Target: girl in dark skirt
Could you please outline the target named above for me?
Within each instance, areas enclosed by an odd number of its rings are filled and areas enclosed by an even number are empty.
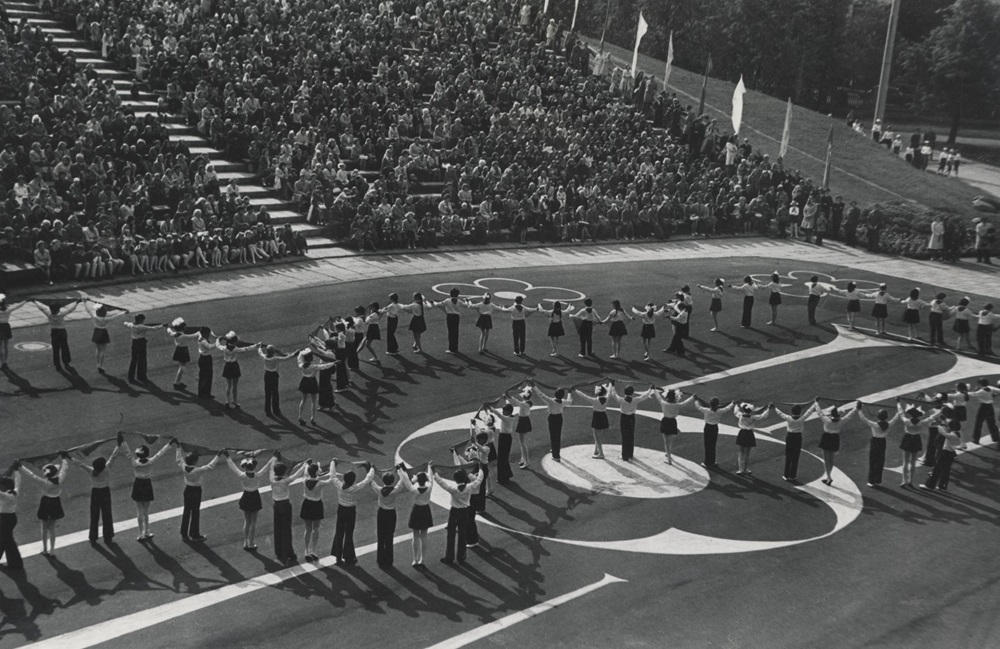
[[[608,316],[600,322],[605,323],[610,322],[609,336],[612,338],[613,352],[610,359],[620,359],[621,346],[623,338],[628,335],[625,321],[634,319],[627,312],[623,310],[619,300],[612,301],[612,309]]]
[[[711,297],[711,301],[709,310],[713,320],[713,327],[709,331],[718,331],[719,327],[718,318],[718,314],[722,309],[722,298],[724,291],[725,281],[720,278],[715,280],[713,287],[698,284],[698,288],[709,293]]]
[[[967,384],[963,382],[959,382],[956,386],[956,391],[948,393],[948,399],[952,408],[952,416],[954,420],[958,422],[957,432],[961,433],[964,423],[968,418],[968,405],[970,398]]]
[[[195,341],[200,335],[198,332],[188,333],[186,329],[186,322],[181,318],[175,318],[167,328],[167,332],[173,340],[175,347],[172,359],[178,366],[173,385],[174,389],[181,390],[187,386],[182,382],[186,364],[190,362],[190,352],[186,341]]]
[[[92,337],[92,342],[95,346],[95,354],[96,366],[99,373],[104,374],[104,363],[107,347],[111,340],[108,331],[108,326],[116,319],[125,315],[128,311],[119,311],[110,315],[106,306],[102,304],[94,302],[88,298],[84,298],[83,303],[85,309],[92,319],[94,326]],[[96,309],[91,305],[96,303]]]
[[[136,506],[138,541],[144,541],[152,538],[153,534],[149,532],[149,507],[154,498],[153,488],[151,480],[152,466],[168,451],[170,444],[166,443],[156,454],[151,457],[149,449],[146,445],[140,445],[133,453],[120,433],[118,439],[126,457],[130,459],[134,474],[134,481],[131,496]]]
[[[531,400],[532,392],[532,387],[529,383],[520,393],[520,399],[510,396],[509,392],[505,393],[506,398],[518,409],[518,416],[515,431],[518,434],[518,438],[521,456],[519,463],[519,468],[524,469],[530,464],[528,448],[526,444],[526,435],[532,431],[532,425],[530,414],[533,405]]]
[[[953,332],[957,334],[956,345],[956,351],[961,351],[963,341],[968,349],[972,349],[972,345],[970,339],[971,328],[969,319],[973,315],[969,307],[970,302],[968,297],[964,297],[959,301],[958,305],[954,307],[950,307],[950,313],[954,317]]]
[[[359,353],[367,349],[371,355],[371,362],[376,363],[380,363],[376,350],[372,347],[372,343],[381,340],[380,322],[383,312],[378,302],[374,302],[369,305],[369,311],[364,320],[366,330],[359,346]]]
[[[492,313],[502,310],[492,303],[491,294],[484,294],[481,302],[474,302],[467,300],[461,304],[466,307],[477,311],[479,313],[475,326],[480,330],[479,351],[480,354],[485,354],[492,325]]]
[[[902,414],[898,413],[890,420],[887,411],[883,409],[877,413],[877,419],[873,420],[867,417],[862,410],[859,403],[857,411],[860,420],[869,426],[871,433],[869,452],[869,467],[867,483],[868,487],[881,486],[885,462],[888,430],[894,424],[901,419]]]
[[[924,306],[929,306],[928,303],[920,299],[920,288],[915,288],[910,291],[909,297],[899,301],[906,306],[905,308],[902,321],[908,325],[908,337],[911,341],[918,338],[918,326],[920,322],[920,308]]]
[[[840,433],[847,420],[856,415],[860,406],[856,407],[845,414],[841,413],[837,407],[831,408],[829,412],[824,412],[820,407],[817,399],[816,404],[816,412],[823,425],[823,433],[821,437],[819,446],[823,453],[826,478],[821,481],[828,486],[832,484],[832,472],[834,468],[835,457],[840,448]]]
[[[414,351],[419,353],[421,350],[421,336],[427,329],[425,317],[425,304],[421,293],[417,292],[413,294],[413,303],[402,308],[413,315],[412,316],[407,329],[412,333],[414,342],[412,346]]]
[[[756,445],[754,426],[769,415],[773,404],[769,405],[761,414],[755,414],[755,407],[751,403],[733,404],[733,414],[738,420],[739,430],[736,441],[739,450],[737,475],[752,475],[749,465],[751,451]]]
[[[565,335],[563,320],[563,313],[570,313],[574,308],[570,305],[563,306],[560,301],[555,301],[551,310],[544,309],[539,302],[536,311],[549,315],[549,324],[547,330],[547,335],[550,341],[551,347],[550,356],[558,356],[558,347],[561,337]]]
[[[7,363],[9,356],[9,342],[12,338],[12,330],[10,324],[10,316],[12,312],[25,305],[28,302],[23,302],[13,305],[8,305],[5,294],[0,293],[0,369],[7,369]]]
[[[43,467],[41,476],[34,473],[25,464],[19,464],[20,471],[26,476],[40,483],[42,490],[42,494],[37,512],[37,517],[41,523],[42,555],[47,556],[54,556],[56,541],[56,523],[65,516],[61,501],[61,492],[69,467],[68,454],[63,451],[60,465],[49,464]]]
[[[679,433],[677,418],[682,407],[693,404],[695,399],[693,395],[684,400],[678,401],[684,397],[679,391],[671,389],[661,393],[661,390],[654,390],[654,394],[661,408],[662,416],[660,424],[660,431],[663,436],[666,460],[667,464],[672,465],[672,450],[674,441]]]
[[[577,395],[591,405],[592,409],[591,428],[595,446],[592,458],[597,459],[604,459],[604,454],[600,434],[609,428],[609,420],[607,414],[608,391],[606,386],[600,385],[595,388],[593,397],[589,396],[578,389],[574,390]]]
[[[741,328],[749,328],[752,323],[752,314],[754,302],[754,293],[760,288],[750,276],[745,276],[741,285],[731,285],[731,288],[738,290],[744,294],[741,324]]]
[[[235,332],[231,331],[217,341],[218,348],[223,352],[224,366],[222,374],[227,383],[226,392],[226,408],[239,408],[238,397],[238,388],[241,370],[238,360],[238,354],[254,351],[260,348],[261,343],[247,346],[239,346],[238,338]]]
[[[666,311],[666,307],[661,307],[657,310],[654,303],[650,302],[646,306],[644,310],[639,310],[634,306],[630,307],[633,314],[638,316],[642,325],[640,335],[644,349],[644,360],[648,361],[650,358],[650,349],[651,341],[656,337],[655,328],[655,322],[656,318],[664,315]]]
[[[241,461],[239,466],[225,453],[229,467],[240,480],[242,489],[242,494],[238,505],[244,516],[244,522],[243,531],[244,535],[243,550],[250,552],[256,550],[257,546],[254,542],[258,515],[262,508],[262,504],[259,489],[277,460],[273,457],[258,471],[258,461],[253,458],[246,458]]]
[[[317,374],[329,370],[335,366],[337,362],[321,363],[315,363],[314,355],[311,351],[305,350],[298,354],[297,363],[300,369],[302,376],[299,383],[298,389],[301,395],[298,411],[298,423],[304,426],[306,422],[303,418],[303,408],[308,400],[310,404],[310,423],[315,423],[314,419],[320,390]],[[330,382],[327,378],[327,388],[330,389]],[[334,398],[331,390],[330,399]]]
[[[848,326],[852,330],[856,329],[855,324],[856,315],[861,311],[861,302],[862,294],[857,290],[857,286],[855,282],[848,282],[846,290],[832,288],[831,290],[843,296],[847,299],[847,305],[846,309]]]
[[[877,291],[868,293],[864,296],[875,300],[871,313],[876,321],[876,329],[877,335],[884,335],[886,320],[888,316],[888,302],[898,300],[887,292],[887,284],[882,283]]]
[[[309,461],[305,473],[303,499],[300,510],[300,517],[304,522],[304,558],[308,561],[315,561],[319,559],[315,552],[320,526],[324,517],[323,491],[326,486],[332,483],[335,472],[334,460],[330,462],[329,472],[325,478],[319,478],[319,464]]]
[[[400,479],[405,488],[413,494],[414,502],[408,520],[408,526],[412,531],[412,540],[413,566],[419,568],[423,567],[428,529],[433,525],[432,515],[430,505],[433,482],[428,479],[428,474],[432,469],[432,464],[428,463],[427,472],[419,472],[415,477],[415,484],[410,480],[408,474],[404,471],[400,471]]]
[[[777,325],[778,321],[778,308],[782,303],[781,290],[783,286],[780,282],[780,276],[776,271],[770,275],[770,282],[765,286],[769,291],[769,297],[768,302],[771,312],[771,320],[766,324],[771,325]]]
[[[923,449],[922,436],[929,433],[930,426],[937,425],[937,419],[942,410],[934,411],[926,415],[920,407],[914,406],[905,408],[901,400],[897,399],[897,410],[903,415],[904,427],[904,434],[900,442],[899,448],[903,451],[903,475],[901,487],[914,486],[913,482],[918,456]]]

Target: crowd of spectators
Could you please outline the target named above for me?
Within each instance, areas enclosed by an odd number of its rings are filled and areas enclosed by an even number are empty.
[[[254,175],[334,235],[364,248],[417,247],[464,241],[483,244],[501,237],[524,242],[529,232],[543,241],[662,238],[678,232],[705,235],[770,231],[778,236],[810,214],[830,228],[846,206],[744,141],[739,142],[642,75],[592,76],[590,49],[528,5],[457,0],[359,0],[341,4],[320,0],[277,2],[273,0],[61,0],[54,10],[120,67],[134,72],[132,91],[158,90],[157,114],[178,114],[230,159],[246,161]],[[40,73],[22,107],[0,110],[4,153],[0,153],[0,179],[9,198],[0,210],[0,255],[33,250],[39,241],[56,241],[64,262],[81,243],[91,266],[61,265],[73,273],[156,272],[187,265],[248,261],[302,248],[289,231],[272,231],[265,208],[254,214],[238,191],[221,186],[209,160],[172,139],[153,113],[137,119],[121,102],[112,85],[23,23],[9,26],[15,41],[37,51]]]

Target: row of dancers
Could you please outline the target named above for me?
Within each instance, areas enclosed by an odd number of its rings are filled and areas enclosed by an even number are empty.
[[[578,399],[590,407],[595,459],[604,459],[602,440],[610,426],[608,410],[613,403],[618,409],[622,460],[631,463],[634,451],[635,417],[639,404],[654,398],[662,410],[660,424],[666,463],[673,464],[673,446],[680,429],[677,418],[686,406],[695,409],[703,419],[704,467],[717,469],[716,452],[720,424],[726,416],[737,419],[737,475],[751,476],[750,457],[756,442],[755,428],[772,415],[786,423],[783,480],[798,485],[798,467],[806,421],[814,415],[823,425],[819,445],[824,461],[824,484],[832,485],[836,457],[845,425],[856,418],[870,429],[868,487],[882,485],[888,438],[894,425],[903,423],[899,446],[903,454],[902,487],[914,486],[917,457],[933,469],[921,487],[948,491],[952,464],[964,444],[962,433],[971,405],[977,406],[971,439],[978,444],[984,425],[995,442],[1000,443],[994,403],[1000,395],[1000,389],[982,378],[974,391],[961,382],[954,389],[916,400],[897,399],[895,415],[884,407],[869,418],[861,401],[824,407],[819,398],[810,403],[790,404],[787,412],[773,403],[760,407],[741,401],[726,403],[651,385],[641,392],[630,384],[621,389],[615,381],[603,381],[589,394],[583,389],[591,383],[556,389],[528,380],[483,405],[470,424],[470,438],[459,459],[471,464],[449,469],[429,464],[417,470],[400,465],[378,474],[370,463],[362,463],[362,478],[352,470],[340,475],[333,460],[326,471],[312,459],[294,465],[277,453],[261,468],[256,457],[243,457],[238,465],[224,448],[203,464],[198,451],[185,451],[175,438],[154,453],[143,443],[133,451],[120,432],[110,456],[90,459],[63,451],[61,462],[47,464],[36,474],[27,463],[15,462],[13,477],[0,477],[0,557],[8,556],[8,567],[22,567],[13,532],[17,522],[17,497],[22,475],[40,483],[42,490],[37,516],[41,523],[43,555],[52,555],[56,545],[56,524],[64,515],[60,497],[72,462],[88,472],[92,483],[90,541],[96,542],[103,522],[103,539],[110,544],[114,536],[108,471],[119,454],[129,459],[135,476],[131,496],[136,506],[138,541],[150,540],[149,509],[153,501],[152,466],[173,447],[185,483],[180,535],[186,541],[201,542],[200,513],[203,475],[224,460],[240,481],[243,492],[238,506],[244,515],[243,549],[254,552],[257,516],[262,507],[260,488],[268,481],[273,501],[275,554],[288,564],[296,560],[291,540],[292,512],[289,496],[291,484],[303,478],[304,557],[316,561],[316,541],[324,515],[323,492],[332,483],[337,493],[336,528],[331,552],[339,564],[357,561],[353,538],[358,494],[369,486],[377,493],[377,560],[380,565],[391,565],[397,496],[405,490],[415,497],[407,525],[413,532],[413,566],[423,566],[427,530],[434,525],[429,505],[434,483],[449,492],[451,498],[444,561],[466,560],[466,548],[478,544],[477,517],[494,485],[505,485],[515,477],[510,462],[514,435],[519,439],[521,469],[531,465],[527,437],[533,431],[532,412],[536,398],[546,410],[552,460],[560,462],[564,409]],[[439,475],[450,470],[450,480]]]

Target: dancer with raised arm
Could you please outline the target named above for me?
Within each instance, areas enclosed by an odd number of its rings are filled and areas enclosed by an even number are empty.
[[[172,338],[175,348],[171,359],[179,365],[174,379],[173,388],[176,390],[183,390],[186,386],[183,382],[183,378],[186,365],[191,360],[190,351],[187,345],[187,341],[195,341],[199,339],[201,334],[198,331],[188,332],[186,322],[181,318],[175,318],[166,328],[167,334]]]
[[[465,563],[467,552],[467,534],[469,523],[469,508],[472,495],[477,491],[483,478],[481,470],[470,482],[467,472],[463,469],[459,469],[454,472],[452,481],[441,477],[436,473],[432,473],[434,481],[451,495],[451,503],[446,530],[446,552],[441,561],[445,563],[451,563],[456,560],[460,563]]]
[[[621,395],[617,392],[615,382],[611,381],[609,396],[619,403],[620,413],[621,459],[626,462],[632,462],[634,452],[635,412],[641,403],[652,396],[656,388],[651,384],[648,390],[637,394],[632,386],[627,386]]]
[[[551,346],[550,356],[559,356],[558,348],[561,337],[565,335],[565,331],[563,323],[563,317],[564,313],[570,313],[574,310],[572,305],[564,305],[558,301],[554,301],[552,310],[547,310],[539,303],[536,310],[549,316],[549,321],[547,333]]]
[[[298,388],[301,395],[298,411],[298,421],[299,425],[307,424],[303,417],[303,408],[308,401],[310,408],[310,423],[315,423],[315,415],[317,408],[320,387],[316,376],[321,372],[334,368],[337,364],[344,361],[334,361],[326,363],[318,363],[312,351],[302,349],[297,356],[297,363],[301,373],[301,377]]]
[[[364,350],[368,350],[371,356],[370,362],[375,363],[380,363],[377,352],[372,345],[375,342],[381,340],[381,335],[380,322],[383,312],[378,302],[372,302],[368,308],[368,314],[364,317],[365,333],[360,342],[358,349],[359,353]]]
[[[891,420],[886,409],[879,410],[874,420],[866,416],[859,401],[857,408],[858,416],[861,421],[868,425],[871,432],[871,436],[869,448],[869,465],[867,487],[881,486],[885,464],[887,440],[889,429],[902,418],[902,413],[897,413]]]
[[[960,423],[954,416],[951,406],[946,406],[942,411],[942,417],[948,420],[948,430],[943,430],[940,434],[943,440],[943,445],[938,455],[937,461],[931,473],[924,484],[920,485],[921,488],[931,490],[936,488],[940,491],[948,491],[951,469],[958,452],[962,446],[962,440],[960,432]]]
[[[227,381],[226,394],[226,408],[240,409],[238,401],[238,388],[241,371],[238,359],[240,354],[255,351],[260,348],[261,343],[241,347],[236,332],[230,331],[224,337],[217,339],[217,348],[223,352],[224,365],[222,376]]]
[[[492,297],[490,293],[485,293],[480,302],[474,302],[470,299],[463,302],[464,307],[477,311],[478,315],[475,325],[480,331],[479,350],[479,354],[485,354],[489,338],[493,325],[493,313],[504,310],[492,302]]]
[[[277,460],[275,455],[258,471],[258,461],[253,457],[247,457],[241,460],[239,466],[234,462],[227,451],[225,455],[230,470],[240,479],[242,493],[238,506],[243,513],[244,518],[243,535],[244,533],[243,550],[251,553],[256,550],[255,538],[257,519],[262,507],[262,502],[259,490],[263,481],[268,477]]]
[[[421,353],[421,336],[427,329],[425,317],[425,311],[426,305],[421,293],[417,292],[413,294],[413,302],[401,308],[411,314],[411,318],[409,323],[408,328],[412,335],[414,341],[412,347],[414,352]],[[431,302],[429,306],[435,306]]]
[[[918,326],[920,322],[920,309],[929,304],[920,298],[920,288],[913,288],[910,292],[908,297],[900,300],[901,304],[905,305],[903,317],[903,322],[908,325],[908,340],[912,341],[919,338],[918,333]]]
[[[885,335],[885,326],[888,315],[888,304],[899,300],[887,292],[887,284],[881,283],[876,291],[869,292],[864,296],[874,300],[874,304],[872,308],[871,315],[876,319],[876,331],[877,335]]]
[[[532,431],[532,425],[530,414],[533,405],[531,398],[533,392],[532,383],[529,381],[528,385],[524,386],[519,394],[520,399],[509,395],[509,391],[505,392],[506,397],[518,410],[518,416],[515,431],[518,435],[518,439],[521,455],[518,468],[525,469],[530,463],[528,448],[526,442],[526,435]]]
[[[711,298],[709,311],[713,320],[713,327],[709,330],[714,332],[719,330],[718,313],[722,311],[722,300],[725,283],[723,279],[720,278],[715,280],[713,287],[698,284],[698,288],[710,294]]]
[[[295,554],[292,542],[292,507],[289,499],[290,493],[290,485],[304,474],[307,463],[300,463],[290,474],[288,465],[283,461],[280,452],[275,452],[275,461],[271,466],[269,477],[273,506],[273,521],[274,551],[278,560],[288,565],[295,563]]]
[[[116,319],[123,316],[129,312],[122,310],[110,315],[107,308],[104,304],[96,303],[96,308],[91,306],[92,302],[89,298],[83,298],[83,306],[92,319],[94,326],[92,341],[95,346],[95,358],[97,371],[101,374],[105,374],[104,363],[107,348],[111,340],[108,331],[108,326]]]
[[[950,308],[944,301],[947,297],[945,293],[937,293],[934,299],[930,302],[929,309],[930,343],[932,345],[946,346],[944,338],[944,319],[946,314],[950,314]]]
[[[387,471],[381,475],[382,485],[372,481],[370,485],[377,496],[376,539],[376,557],[377,565],[384,568],[393,566],[394,560],[394,537],[397,519],[396,512],[396,502],[399,494],[405,487],[400,476],[404,473],[399,467],[395,467],[393,471]]]
[[[526,317],[539,309],[524,306],[523,301],[523,296],[519,295],[515,297],[515,302],[512,306],[506,307],[496,307],[500,310],[511,314],[512,332],[514,351],[515,356],[523,356],[526,350]]]
[[[400,314],[403,310],[403,306],[399,302],[399,295],[394,292],[389,295],[389,302],[383,310],[386,317],[386,355],[397,355],[399,351],[398,341],[396,337],[396,332],[398,328]]]
[[[903,466],[901,487],[914,486],[913,482],[916,468],[917,457],[923,449],[922,436],[928,433],[931,426],[935,424],[941,411],[939,410],[928,413],[918,406],[913,405],[906,407],[897,397],[897,411],[903,415],[904,429],[904,434],[901,440],[899,448],[903,451]]]
[[[685,399],[683,394],[678,390],[671,389],[662,391],[654,389],[653,393],[659,403],[662,415],[660,425],[660,431],[663,437],[665,453],[665,460],[669,465],[673,464],[672,452],[675,439],[679,433],[677,418],[682,408],[694,403],[696,397],[692,394]]]
[[[198,390],[197,395],[199,399],[213,399],[212,388],[214,377],[214,360],[212,356],[213,351],[217,350],[218,340],[212,341],[212,333],[210,327],[201,327],[198,334],[197,344],[199,353],[198,364]]]
[[[431,306],[440,308],[446,313],[446,322],[448,337],[448,348],[445,353],[453,354],[458,353],[460,317],[460,309],[462,305],[459,298],[461,292],[456,287],[450,290],[448,298],[440,302],[432,303]]]
[[[180,534],[182,539],[186,541],[201,542],[208,538],[200,532],[200,510],[202,499],[202,480],[204,473],[215,468],[222,456],[221,451],[217,454],[206,464],[200,466],[196,465],[200,456],[194,452],[185,453],[176,439],[172,441],[176,448],[175,461],[181,470],[184,478],[183,507]]]
[[[36,308],[46,316],[50,325],[50,337],[54,367],[61,372],[63,364],[68,368],[71,363],[71,354],[68,342],[68,336],[65,325],[65,319],[78,305],[81,300],[77,300],[64,307],[54,303],[51,307],[36,301],[32,301]]]
[[[608,388],[603,385],[597,385],[594,390],[594,396],[592,397],[586,394],[579,389],[573,391],[581,398],[589,403],[592,407],[591,428],[594,441],[594,447],[593,458],[598,459],[604,459],[604,455],[601,437],[602,432],[609,429],[609,420],[607,415],[608,393]]]
[[[813,275],[810,279],[807,285],[808,289],[807,306],[807,311],[808,321],[810,325],[817,325],[816,312],[822,298],[829,293],[827,289],[819,284],[819,276]]]
[[[701,413],[704,420],[704,459],[701,465],[709,469],[717,467],[716,456],[716,450],[719,431],[719,424],[724,414],[728,412],[729,404],[722,408],[718,398],[714,397],[707,403],[696,397],[694,405]]]
[[[612,339],[613,352],[610,357],[612,359],[620,359],[621,345],[624,337],[628,335],[627,329],[625,321],[634,319],[625,311],[624,311],[619,300],[613,300],[612,305],[612,309],[607,316],[600,322],[605,323],[611,322],[609,335]]]
[[[832,484],[832,472],[835,467],[835,457],[841,446],[840,434],[847,421],[857,414],[859,406],[849,410],[846,414],[842,413],[838,407],[834,406],[827,413],[819,406],[818,397],[815,402],[816,412],[822,423],[823,431],[819,445],[823,453],[826,478],[821,481],[828,486]]]
[[[974,443],[979,444],[983,426],[985,425],[994,443],[998,444],[1000,450],[1000,430],[998,430],[997,419],[993,402],[1000,392],[1000,388],[992,388],[987,379],[983,378],[978,381],[978,389],[969,393],[970,397],[977,402],[978,406],[971,436]]]
[[[145,315],[140,313],[134,316],[134,322],[123,322],[123,326],[130,329],[131,343],[130,361],[128,371],[128,382],[135,384],[143,384],[147,382],[147,371],[148,367],[147,356],[147,346],[148,342],[146,335],[151,331],[166,327],[166,324],[145,325]]]
[[[497,429],[497,484],[503,485],[508,483],[513,477],[513,473],[510,463],[510,457],[517,418],[514,414],[513,404],[504,402],[501,409],[491,409],[498,422]]]
[[[338,504],[335,533],[330,554],[335,557],[337,566],[343,563],[353,565],[357,563],[354,541],[354,533],[356,522],[356,512],[357,496],[360,491],[367,487],[374,477],[374,469],[370,463],[364,462],[361,466],[366,470],[366,476],[359,482],[353,470],[344,474],[343,479],[339,476],[334,468],[332,472],[333,482],[337,488]]]
[[[405,470],[400,472],[400,480],[404,487],[413,494],[414,500],[408,520],[408,526],[412,532],[411,546],[413,557],[411,565],[419,569],[424,567],[425,550],[428,530],[433,524],[432,515],[430,505],[433,483],[428,477],[428,472],[432,472],[432,464],[428,463],[426,472],[419,472],[414,476],[415,484],[410,479],[408,474]]]
[[[26,304],[28,302],[22,302],[17,304],[9,305],[5,294],[0,293],[0,370],[4,370],[8,369],[9,352],[9,342],[12,338],[12,330],[10,324],[10,317],[12,313]]]
[[[785,461],[782,479],[793,484],[798,484],[797,475],[798,465],[801,453],[802,443],[802,435],[806,419],[815,412],[817,407],[814,402],[803,413],[801,404],[793,404],[789,414],[783,412],[775,407],[771,409],[775,414],[786,422],[785,453]]]
[[[0,559],[6,558],[6,569],[20,572],[24,570],[22,557],[14,535],[14,531],[18,523],[17,512],[17,503],[21,480],[20,470],[20,463],[15,461],[12,466],[14,472],[12,477],[0,476]]]
[[[781,289],[784,287],[780,282],[780,274],[776,271],[771,274],[769,283],[765,287],[769,292],[769,297],[768,302],[771,312],[771,320],[766,324],[771,325],[778,325],[778,308],[782,303]]]
[[[770,404],[759,413],[751,403],[743,403],[739,404],[733,404],[732,409],[733,414],[738,420],[739,431],[736,440],[736,444],[739,450],[737,475],[752,475],[749,465],[751,452],[756,445],[756,440],[754,432],[754,427],[769,415],[774,404]]]
[[[307,561],[318,561],[319,557],[316,553],[316,544],[318,540],[319,530],[324,518],[324,511],[323,492],[326,486],[332,483],[336,474],[335,461],[331,460],[328,474],[324,477],[320,477],[320,465],[314,462],[307,462],[303,484],[303,499],[300,509],[300,517],[304,523],[304,554],[303,558]]]
[[[292,352],[288,354],[280,354],[273,345],[259,346],[257,351],[264,364],[264,412],[267,417],[281,417],[279,389],[280,375],[278,369],[280,362],[297,357],[298,352]]]
[[[121,449],[121,445],[117,443],[108,457],[98,457],[93,459],[90,464],[85,463],[84,458],[70,457],[71,462],[88,473],[91,481],[90,514],[89,540],[92,544],[97,542],[99,529],[103,522],[103,537],[106,544],[111,544],[115,533],[109,477],[109,471],[111,466]]]
[[[861,305],[860,301],[863,295],[857,288],[856,282],[848,282],[845,290],[834,287],[831,291],[847,298],[846,315],[848,325],[851,330],[856,330],[855,322],[857,314],[861,311]]]
[[[60,465],[48,464],[43,467],[41,476],[36,474],[23,464],[19,464],[19,470],[26,476],[39,483],[41,487],[42,493],[37,512],[37,517],[41,524],[42,556],[54,556],[56,544],[56,530],[57,522],[65,516],[61,501],[61,494],[69,468],[68,453],[62,452]]]
[[[593,349],[593,327],[595,323],[603,321],[598,314],[593,308],[591,298],[585,298],[583,308],[571,314],[569,317],[579,321],[578,333],[580,342],[580,350],[577,357],[583,358],[595,356]]]
[[[673,311],[667,314],[672,325],[673,333],[669,347],[663,351],[683,357],[687,354],[683,342],[687,335],[689,328],[691,305],[680,301],[677,301],[673,303]]]
[[[547,421],[550,439],[550,446],[552,458],[557,462],[561,462],[561,440],[563,425],[563,412],[565,407],[572,403],[572,397],[564,388],[557,388],[552,397],[547,395],[535,385],[532,385],[533,391],[546,405],[548,412],[548,417]]]
[[[153,465],[166,454],[170,446],[170,442],[165,443],[161,449],[154,455],[150,456],[149,448],[145,445],[138,446],[134,454],[120,432],[117,440],[124,454],[131,462],[134,475],[134,480],[131,497],[135,503],[137,519],[137,541],[143,542],[150,539],[154,536],[149,530],[149,512],[150,504],[154,499],[154,493],[151,478]]]
[[[956,351],[961,351],[963,346],[963,341],[968,349],[973,349],[970,339],[970,334],[971,330],[970,321],[974,314],[969,307],[970,301],[968,297],[963,297],[955,307],[949,307],[950,312],[954,319],[952,330],[957,335],[955,346]]]
[[[644,347],[644,361],[650,360],[650,349],[651,341],[656,337],[655,326],[655,320],[659,317],[666,315],[666,306],[662,306],[658,310],[653,303],[649,302],[642,311],[633,306],[631,308],[632,313],[638,317],[642,325],[640,336]]]

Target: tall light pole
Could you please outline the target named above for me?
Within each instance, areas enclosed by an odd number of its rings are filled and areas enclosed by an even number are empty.
[[[604,24],[604,28],[602,32],[599,54],[603,54],[605,46],[605,42],[606,32],[609,24],[610,18],[611,0],[607,0],[606,7],[606,16]]]
[[[901,4],[901,0],[893,0],[884,52],[875,110],[874,121],[883,120],[886,108],[894,46]]]

